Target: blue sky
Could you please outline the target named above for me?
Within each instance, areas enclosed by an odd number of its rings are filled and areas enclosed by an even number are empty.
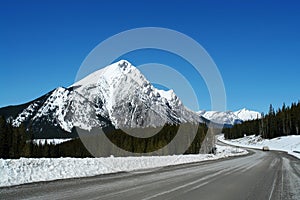
[[[245,107],[263,112],[267,111],[270,103],[277,107],[281,106],[284,101],[287,105],[300,99],[300,11],[300,4],[296,1],[207,1],[180,1],[176,0],[170,1],[74,1],[8,1],[0,1],[0,83],[1,87],[0,102],[0,107],[23,103],[36,98],[59,86],[68,86],[73,83],[77,72],[83,60],[92,49],[102,41],[115,34],[129,29],[149,26],[170,28],[181,32],[193,38],[205,48],[217,65],[223,78],[226,89],[228,110],[235,110]],[[200,77],[198,81],[191,77],[191,83],[196,89],[201,109],[210,110],[210,101],[208,91]],[[166,61],[166,57],[159,58],[155,53],[148,55],[146,51],[126,56],[134,65],[152,61]],[[193,74],[188,70],[185,74]]]

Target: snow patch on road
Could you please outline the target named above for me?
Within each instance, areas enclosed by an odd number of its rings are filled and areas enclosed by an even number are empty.
[[[284,136],[271,139],[264,139],[259,136],[252,135],[237,139],[230,140],[226,140],[224,139],[224,135],[218,136],[218,140],[224,143],[231,145],[249,148],[262,149],[263,146],[267,146],[272,150],[284,151],[291,155],[292,155],[300,159],[300,135],[296,135]]]
[[[173,165],[183,164],[210,160],[214,160],[227,157],[234,156],[244,155],[248,153],[246,150],[225,146],[217,146],[217,155],[209,154],[183,155],[136,157],[118,157],[96,158],[31,158],[9,159],[0,159],[0,187],[24,184],[33,182],[46,181],[61,179],[92,176],[126,171],[131,171],[161,167]]]

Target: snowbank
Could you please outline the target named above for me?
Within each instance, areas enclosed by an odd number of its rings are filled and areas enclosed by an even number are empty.
[[[227,146],[217,146],[217,154],[215,155],[208,154],[188,155],[159,156],[145,157],[119,157],[97,158],[46,158],[36,159],[32,158],[10,159],[0,159],[0,186],[8,186],[34,182],[79,177],[95,176],[96,175],[114,173],[124,171],[132,171],[136,170],[154,168],[166,166],[210,160],[214,160],[231,156],[244,155],[248,153],[246,150],[238,149]]]
[[[300,135],[296,135],[284,136],[276,138],[270,139],[264,139],[259,136],[252,135],[250,136],[246,136],[242,138],[231,140],[226,140],[224,139],[224,135],[218,137],[218,140],[222,142],[227,144],[232,145],[243,147],[259,149],[262,149],[263,146],[268,146],[271,150],[275,150],[284,151],[291,155],[292,155],[300,159]]]

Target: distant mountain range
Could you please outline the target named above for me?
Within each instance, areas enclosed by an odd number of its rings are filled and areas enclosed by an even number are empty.
[[[202,111],[196,112],[201,116],[215,123],[219,124],[223,124],[229,126],[242,123],[244,121],[252,120],[261,118],[261,113],[260,113],[256,111],[251,111],[245,108],[234,112],[232,111],[221,112],[219,111]]]
[[[243,109],[236,112],[227,112],[203,111],[195,112],[185,107],[181,101],[176,95],[173,90],[166,91],[155,88],[144,76],[139,70],[127,61],[122,60],[104,68],[94,72],[67,88],[59,87],[35,100],[21,105],[0,108],[0,113],[16,127],[24,124],[26,128],[31,130],[36,138],[67,138],[76,136],[75,127],[89,131],[95,128],[101,128],[111,126],[118,128],[128,128],[159,127],[165,124],[178,124],[187,122],[194,123],[211,121],[215,123],[220,123],[230,125],[261,117],[260,113]]]

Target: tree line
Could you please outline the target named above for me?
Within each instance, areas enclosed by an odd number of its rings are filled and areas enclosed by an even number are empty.
[[[266,115],[262,114],[262,118],[250,121],[242,122],[244,123],[235,125],[231,128],[227,128],[223,129],[224,135],[226,139],[234,139],[243,137],[245,135],[260,135],[266,139],[271,139],[277,137],[291,135],[300,135],[300,102],[296,103],[292,103],[291,106],[286,106],[285,104],[280,108],[275,111],[271,103],[269,111]]]
[[[182,140],[189,141],[190,145],[185,152],[187,154],[198,154],[208,129],[205,124],[194,125],[196,124],[188,124],[174,125],[164,125],[158,133],[151,137],[143,138],[132,136],[119,129],[111,128],[105,131],[105,135],[113,144],[126,151],[137,153],[150,153],[158,150],[165,146],[169,146],[159,155],[165,155],[176,154],[178,149],[183,145]],[[83,144],[81,138],[73,138],[72,140],[56,145],[47,143],[43,144],[34,143],[33,135],[30,130],[26,130],[24,126],[14,127],[2,117],[0,115],[0,158],[4,158],[6,159],[11,158],[30,157],[34,158],[47,157],[55,158],[60,157],[76,157],[80,158],[89,157],[93,157]],[[122,156],[122,153],[109,149],[108,144],[104,144],[96,140],[97,138],[93,133],[87,136],[92,142],[96,142],[96,146],[102,152],[101,156],[108,156],[113,155]],[[183,137],[186,137],[171,144],[171,142],[178,132],[179,128],[181,129]],[[189,134],[195,131],[195,135]],[[146,130],[140,129],[142,133]]]
[[[89,153],[85,148],[81,142],[80,139],[76,138],[68,142],[58,145],[47,143],[44,144],[40,143],[34,143],[33,135],[30,130],[26,130],[24,125],[22,124],[18,127],[13,127],[11,123],[7,122],[4,117],[0,116],[0,158],[8,159],[9,158],[14,159],[22,157],[30,157],[34,158],[47,157],[53,157],[51,158],[60,157],[92,157]]]

